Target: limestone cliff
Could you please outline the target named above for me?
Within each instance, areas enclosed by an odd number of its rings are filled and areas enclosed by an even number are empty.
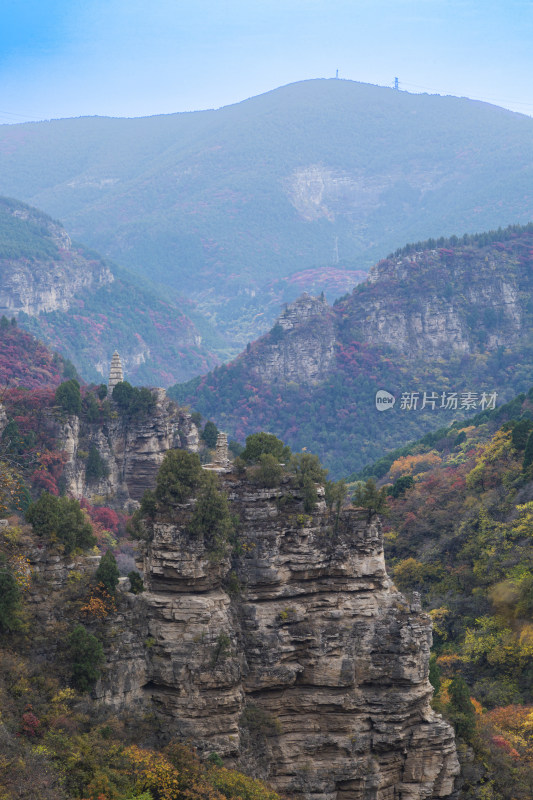
[[[334,359],[335,330],[334,319],[330,308],[324,299],[313,297],[305,292],[298,300],[286,306],[270,336],[263,339],[263,346],[256,357],[252,356],[251,368],[254,374],[269,381],[291,381],[308,383],[321,380],[326,377]]]
[[[158,711],[166,737],[175,734],[194,743],[205,754],[214,750],[253,775],[262,776],[287,795],[300,798],[367,800],[451,798],[458,768],[452,729],[429,708],[432,690],[427,677],[432,624],[417,604],[411,605],[394,589],[385,571],[380,521],[359,509],[345,510],[335,524],[321,498],[314,513],[304,514],[301,493],[287,476],[278,489],[261,489],[226,471],[222,483],[240,520],[237,546],[221,560],[214,559],[203,540],[191,538],[186,526],[194,500],[154,523],[144,557],[144,576],[148,590],[136,600],[140,608],[128,621],[147,642],[145,668],[136,660],[135,674],[145,680],[142,688],[129,675],[127,689],[116,679],[122,668],[119,660],[97,687],[97,694],[120,708],[126,698],[141,698]]]
[[[352,303],[356,312],[355,324],[359,327],[364,340],[392,348],[410,357],[437,357],[455,352],[470,353],[483,349],[489,352],[501,347],[512,347],[528,340],[529,330],[525,320],[525,275],[518,260],[493,247],[482,250],[465,247],[460,254],[445,248],[423,251],[384,260],[371,269],[369,280],[370,291],[355,292]]]
[[[465,247],[456,252],[445,248],[425,250],[383,260],[372,268],[367,282],[357,286],[352,295],[331,308],[324,300],[305,294],[282,312],[270,336],[262,339],[258,348],[249,355],[251,372],[268,381],[288,381],[305,382],[322,380],[335,372],[335,345],[347,345],[352,337],[373,346],[382,346],[406,358],[441,358],[446,355],[496,351],[499,347],[517,348],[530,342],[530,328],[528,320],[531,279],[520,251],[515,253],[510,244],[510,252],[504,252],[495,246],[488,248]]]
[[[121,505],[141,498],[145,490],[153,486],[165,453],[170,449],[180,447],[195,453],[198,449],[198,431],[189,413],[170,400],[163,389],[151,389],[156,404],[151,412],[130,418],[119,414],[112,402],[110,416],[101,424],[80,423],[79,417],[71,416],[61,425],[57,435],[61,446],[67,456],[65,475],[68,492],[77,498],[102,495],[112,498]],[[95,447],[103,460],[108,471],[108,476],[92,481],[87,478],[87,454],[90,447]]]
[[[94,290],[113,282],[114,277],[108,267],[100,260],[89,260],[73,247],[70,238],[62,226],[36,210],[24,205],[1,200],[2,211],[12,217],[14,221],[20,221],[27,224],[23,230],[26,239],[37,233],[40,237],[34,254],[31,250],[31,242],[27,246],[27,252],[23,250],[19,254],[16,248],[0,253],[0,314],[15,316],[23,312],[31,316],[59,310],[64,311],[69,309],[75,295],[81,291]]]

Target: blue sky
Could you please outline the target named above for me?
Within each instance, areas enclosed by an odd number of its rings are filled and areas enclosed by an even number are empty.
[[[333,76],[338,68],[339,77],[390,86],[397,75],[404,90],[469,96],[533,115],[533,0],[328,0],[190,0],[4,0],[0,12],[0,123],[86,115],[137,116],[220,107],[298,80]]]

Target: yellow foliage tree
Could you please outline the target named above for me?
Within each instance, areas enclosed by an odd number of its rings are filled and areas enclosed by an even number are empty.
[[[395,482],[398,478],[406,476],[414,476],[427,471],[443,462],[436,451],[431,451],[425,454],[411,455],[401,457],[395,460],[391,466],[389,471],[390,479]]]

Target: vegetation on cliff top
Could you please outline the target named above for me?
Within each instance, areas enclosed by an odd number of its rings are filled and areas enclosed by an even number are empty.
[[[60,226],[45,214],[21,203],[4,197],[0,197],[0,261],[9,261],[23,259],[33,261],[39,260],[44,261],[59,259],[59,248],[51,233],[51,226]]]

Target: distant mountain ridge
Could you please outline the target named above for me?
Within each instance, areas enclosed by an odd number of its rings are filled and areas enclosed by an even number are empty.
[[[41,212],[17,201],[0,198],[0,316],[17,317],[19,324],[76,364],[84,378],[98,382],[107,379],[111,354],[117,347],[121,353],[127,377],[131,382],[166,386],[180,377],[190,377],[217,363],[210,346],[202,343],[202,334],[179,306],[191,306],[172,292],[164,299],[155,287],[73,242],[63,227]],[[203,324],[204,328],[209,338],[209,325]]]
[[[236,360],[186,384],[170,388],[169,394],[179,401],[187,403],[239,439],[258,429],[268,430],[284,439],[294,449],[306,448],[317,453],[335,475],[347,475],[364,467],[391,449],[481,409],[495,391],[498,405],[530,386],[533,363],[533,226],[508,230],[440,242],[445,246],[414,250],[382,260],[372,269],[370,278],[330,307],[324,299],[305,296],[287,307],[270,333],[250,345]],[[386,413],[375,409],[376,391],[387,390],[397,401]],[[466,395],[475,397],[475,405],[461,405]]]
[[[22,198],[61,219],[75,237],[130,268],[199,302],[202,312],[237,346],[268,328],[273,316],[248,312],[251,293],[261,293],[265,285],[310,268],[360,270],[405,242],[463,230],[476,231],[533,219],[533,119],[490,105],[461,98],[419,95],[343,80],[313,80],[292,84],[219,110],[132,119],[84,118],[0,127],[0,192]]]

